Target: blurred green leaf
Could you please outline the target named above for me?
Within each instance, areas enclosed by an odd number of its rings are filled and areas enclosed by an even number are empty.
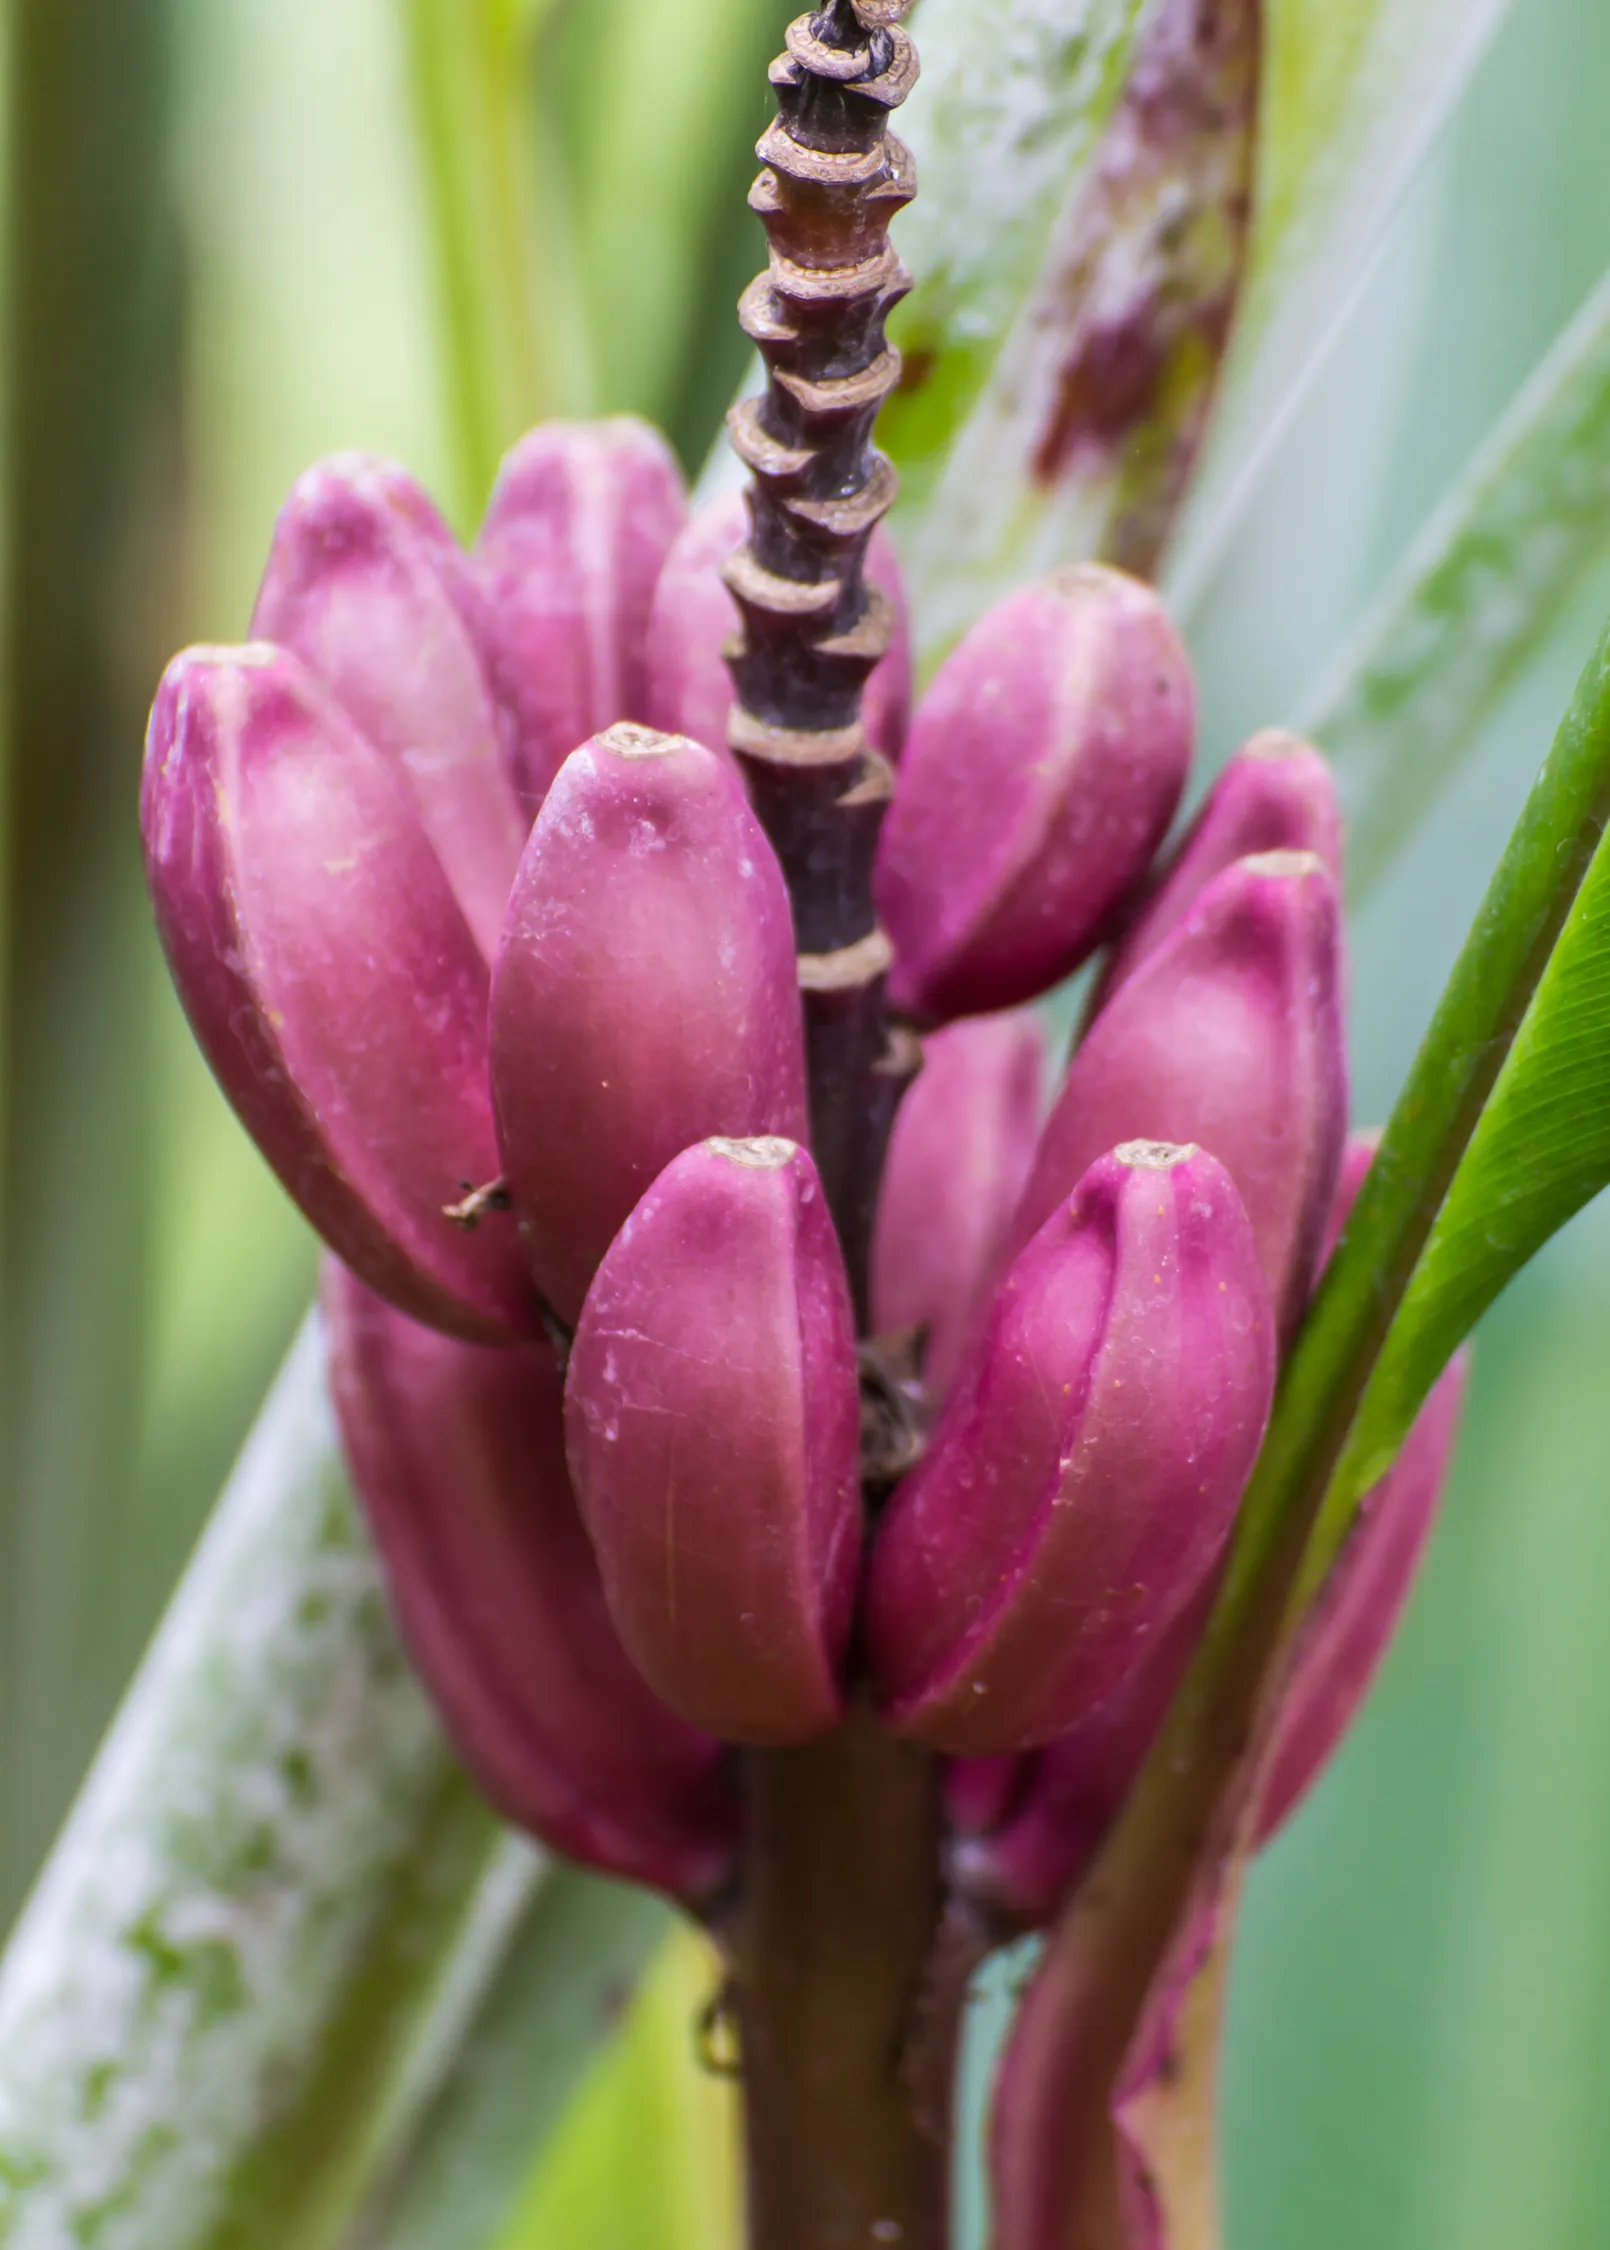
[[[496,1827],[458,1775],[399,1645],[340,1467],[314,1323],[294,1351],[182,1588],[0,1966],[0,2243],[91,2240],[113,2223],[126,2250],[216,2250],[249,2242],[324,2243],[351,2166],[387,2101],[394,2058],[434,1994],[437,1970],[496,1843]]]
[[[666,1942],[613,2048],[600,2060],[537,2166],[521,2208],[494,2244],[497,2250],[740,2250],[738,2096],[735,2081],[711,2075],[699,2061],[699,2021],[719,1987],[722,1971],[715,1952],[701,1936],[684,1925]]]
[[[1325,747],[1337,765],[1349,822],[1349,877],[1354,895],[1368,891],[1471,747],[1499,698],[1555,627],[1563,604],[1610,545],[1610,282],[1607,277],[1515,400],[1298,723]]]
[[[1065,562],[1093,555],[1152,575],[1195,464],[1238,299],[1245,262],[1260,62],[1259,0],[1159,0],[1149,12],[1115,10],[1040,64],[1037,94],[1066,143],[1054,167],[1021,89],[1000,147],[979,146],[977,79],[990,86],[984,53],[941,54],[938,155],[922,164],[924,191],[901,246],[925,278],[896,331],[907,357],[905,376],[879,431],[913,486],[906,543],[922,643],[934,653],[1007,587]],[[1043,42],[1051,29],[1046,11],[1023,8],[1014,21]],[[987,42],[998,12],[971,10],[971,40]],[[998,227],[1007,253],[995,263],[991,236]]]
[[[1338,1552],[1358,1501],[1396,1449],[1353,1429],[1381,1361],[1397,1360],[1406,1372],[1392,1387],[1399,1402],[1422,1399],[1476,1313],[1602,1178],[1602,1153],[1588,1138],[1574,1166],[1567,1141],[1582,1128],[1576,1115],[1551,1115],[1551,1147],[1533,1152],[1506,1191],[1517,1213],[1481,1254],[1469,1230],[1469,1191],[1458,1200],[1465,1218],[1437,1254],[1430,1293],[1411,1317],[1407,1301],[1450,1189],[1486,1134],[1513,1157],[1516,1109],[1538,1127],[1537,1091],[1547,1103],[1581,1073],[1610,1075],[1610,1018],[1596,1008],[1593,978],[1582,984],[1582,950],[1598,929],[1591,911],[1574,929],[1569,918],[1594,867],[1610,807],[1610,636],[1608,631],[1592,657],[1494,876],[1388,1123],[1382,1143],[1283,1375],[1272,1427],[1240,1517],[1231,1570],[1208,1640],[1234,1635],[1235,1621],[1299,1528],[1310,1549],[1302,1576],[1311,1591]],[[1551,1032],[1567,1041],[1565,1052],[1538,1054]],[[1441,1328],[1427,1327],[1426,1312],[1442,1300]],[[1498,1187],[1485,1159],[1473,1179]],[[1599,911],[1599,882],[1580,902]],[[1437,1341],[1452,1338],[1432,1368]],[[1504,1089],[1489,1126],[1486,1110]],[[1571,941],[1552,959],[1564,931]]]
[[[465,531],[477,520],[504,450],[532,423],[585,399],[585,337],[576,300],[566,214],[553,194],[552,154],[538,143],[532,88],[534,38],[547,11],[502,0],[403,0],[416,109],[435,240],[458,481],[456,514]]]
[[[763,234],[745,199],[757,166],[753,146],[775,107],[765,72],[780,47],[793,0],[748,0],[737,10],[726,0],[687,0],[671,15],[660,0],[585,0],[571,7],[547,52],[544,73],[548,128],[564,155],[578,271],[594,344],[594,410],[637,412],[666,427],[690,461],[700,459],[750,352],[736,320],[736,298],[766,257]]]
[[[619,2018],[646,1962],[669,1926],[669,1909],[654,1895],[555,1865],[522,1911],[513,1942],[498,1941],[483,1965],[492,1978],[470,2016],[444,2011],[434,2039],[421,2040],[436,2062],[425,2096],[393,2130],[398,2160],[379,2179],[343,2240],[349,2250],[459,2250],[488,2243],[508,2223],[526,2189],[535,2159],[574,2095],[576,2083]]]
[[[1266,64],[1253,243],[1247,285],[1207,471],[1169,568],[1170,588],[1179,609],[1193,611],[1232,543],[1275,450],[1364,278],[1386,225],[1421,160],[1453,108],[1509,0],[1265,0]]]
[[[146,1175],[155,1132],[147,1052],[149,960],[132,809],[150,666],[166,636],[177,579],[180,276],[166,161],[171,85],[171,11],[165,0],[65,0],[0,15],[5,98],[0,327],[5,353],[0,456],[0,1206],[0,1927],[8,1922],[67,1803],[145,1624],[122,1602],[118,1563],[141,1422],[148,1294],[154,1253]]]

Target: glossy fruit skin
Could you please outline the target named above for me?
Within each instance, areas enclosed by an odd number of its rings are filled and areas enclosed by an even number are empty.
[[[567,1387],[566,1417],[571,1474],[602,1566],[612,1616],[639,1666],[663,1700],[693,1723],[732,1741],[766,1745],[806,1741],[832,1727],[844,1712],[840,1678],[861,1555],[860,1412],[852,1305],[836,1234],[809,1154],[787,1139],[713,1140],[684,1151],[653,1184],[604,1258],[577,1326]]]
[[[469,563],[426,494],[400,467],[371,455],[346,452],[315,465],[298,480],[281,512],[252,620],[252,637],[291,648],[325,684],[359,730],[404,776],[434,848],[485,958],[493,955],[527,827],[505,772],[509,718],[494,696],[486,667],[495,637],[494,619]]]
[[[1101,1003],[1185,921],[1209,884],[1240,859],[1276,852],[1312,852],[1327,869],[1340,894],[1343,883],[1343,832],[1334,779],[1327,761],[1314,747],[1284,729],[1267,729],[1255,735],[1228,761],[1182,841],[1154,876],[1134,908],[1100,980]]]
[[[923,1385],[931,1401],[945,1397],[982,1311],[981,1294],[996,1272],[1009,1225],[1032,1165],[1044,1104],[1046,1041],[1040,1017],[1027,1010],[952,1025],[926,1040],[924,1065],[895,1122],[879,1203],[872,1255],[872,1321],[878,1335],[924,1330]]]
[[[508,1216],[492,1213],[472,1231],[454,1223],[447,1210],[499,1172],[486,1063],[488,971],[395,763],[361,736],[328,692],[289,650],[263,645],[186,651],[168,667],[152,711],[140,805],[148,878],[167,961],[194,1031],[224,1091],[291,1195],[326,1241],[380,1294],[417,1318],[464,1336],[494,1341],[540,1333],[538,1302]]]
[[[941,667],[916,713],[878,855],[875,886],[879,914],[897,949],[890,990],[894,1004],[925,1024],[1002,1010],[1038,997],[1073,971],[1108,934],[1168,828],[1186,778],[1195,734],[1195,694],[1185,650],[1155,593],[1119,572],[1083,564],[1005,598],[978,623]]]
[[[547,796],[522,859],[494,978],[491,1021],[492,1067],[503,1168],[537,1284],[562,1319],[573,1322],[608,1246],[660,1172],[683,1149],[714,1134],[806,1136],[804,1047],[791,910],[778,864],[729,762],[690,740],[619,726],[573,752]]]
[[[1077,1884],[1133,1784],[1199,1643],[1217,1586],[1212,1579],[1122,1688],[1065,1737],[1030,1758],[1003,1762],[1007,1771],[958,1767],[947,1784],[956,1835],[950,1853],[952,1880],[982,1912],[1007,1928],[1035,1927],[1048,1921]],[[1412,1592],[1451,1470],[1468,1373],[1468,1353],[1457,1357],[1432,1393],[1392,1469],[1362,1501],[1357,1523],[1301,1636],[1261,1781],[1254,1839],[1260,1849],[1292,1815],[1325,1770],[1369,1692]],[[1332,1249],[1372,1158],[1378,1135],[1360,1132],[1349,1139],[1327,1232]]]
[[[922,1463],[898,1491],[874,1542],[866,1609],[866,1645],[887,1723],[955,1756],[990,1756],[1052,1742],[1114,1693],[1197,1592],[1220,1558],[1267,1419],[1276,1365],[1272,1315],[1250,1225],[1225,1167],[1196,1149],[1134,1143],[1098,1160],[1010,1269]]]
[[[508,774],[529,824],[565,760],[581,743],[622,721],[644,722],[649,718],[645,654],[650,608],[661,569],[686,520],[686,494],[676,461],[662,435],[636,417],[620,416],[597,422],[549,421],[532,430],[509,451],[501,467],[474,552],[474,565],[494,623],[488,664],[495,690],[511,715]]]
[[[515,1824],[580,1862],[700,1904],[726,1881],[738,1844],[739,1806],[726,1781],[722,1747],[668,1712],[642,1680],[616,1636],[564,1464],[562,1375],[548,1343],[503,1350],[458,1342],[417,1325],[379,1300],[334,1260],[326,1261],[322,1290],[334,1392],[346,1451],[403,1633],[462,1759],[493,1804]]]
[[[1131,1137],[1192,1141],[1214,1153],[1230,1172],[1253,1224],[1284,1340],[1289,1339],[1309,1299],[1341,1157],[1348,1105],[1340,902],[1331,876],[1315,855],[1280,853],[1240,860],[1211,882],[1173,933],[1124,981],[1081,1040],[1040,1143],[1034,1168],[1011,1231],[1011,1246],[1022,1247],[1101,1151]]]

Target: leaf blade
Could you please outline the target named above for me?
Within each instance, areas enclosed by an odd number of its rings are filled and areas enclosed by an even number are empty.
[[[215,2221],[229,2166],[260,2129],[272,2072],[314,2040],[326,2017],[324,1998],[360,1957],[378,1898],[437,1802],[450,1773],[444,1744],[400,1657],[342,1482],[312,1328],[293,1353],[243,1463],[0,1967],[0,2242],[55,2224],[66,2240],[102,2212],[116,2211],[129,2239],[199,2244]],[[326,1790],[337,1766],[351,1777],[341,1792]]]
[[[1243,307],[1205,475],[1167,572],[1171,598],[1182,615],[1195,613],[1232,545],[1295,414],[1369,270],[1376,247],[1417,168],[1455,106],[1510,0],[1268,0],[1267,97],[1260,128],[1259,199]]]
[[[1480,725],[1552,628],[1565,601],[1610,544],[1610,287],[1608,274],[1533,373],[1414,545],[1396,577],[1297,721],[1334,759],[1349,823],[1349,877],[1354,897],[1366,895],[1474,742]]]
[[[1483,1313],[1544,1244],[1610,1182],[1610,851],[1600,844],[1444,1202],[1367,1389],[1327,1502],[1309,1578],[1318,1576],[1338,1543],[1359,1496],[1395,1456],[1430,1388]]]
[[[341,1466],[317,1319],[305,1326],[0,1967],[0,2244],[17,2248],[106,2236],[128,2250],[333,2250],[411,2142],[422,2111],[453,2078],[460,2043],[480,2032],[546,1896],[547,1862],[503,1833],[460,1773],[402,1650]],[[557,2107],[602,2028],[595,2015],[549,2067],[550,2106]],[[607,1911],[600,1943],[616,1943]],[[632,1966],[617,1949],[609,1974]]]
[[[933,298],[960,294],[944,268],[932,294],[919,290],[896,333],[911,362],[905,384],[887,408],[879,431],[910,484],[908,549],[915,604],[928,652],[938,651],[1011,584],[1092,555],[1150,575],[1169,535],[1204,436],[1245,268],[1262,37],[1262,1],[1161,0],[1149,11],[1111,19],[1099,71],[1067,99],[1081,138],[1071,180],[1036,226],[1032,266],[1024,255],[1025,232],[987,291],[988,313],[962,305],[947,333],[933,324]],[[952,59],[946,97],[960,111],[971,83],[964,62]],[[936,227],[954,235],[945,165],[941,162]]]
[[[455,514],[465,530],[479,517],[503,452],[522,431],[564,403],[585,397],[587,342],[575,294],[566,214],[547,189],[553,168],[525,99],[534,46],[548,7],[510,7],[505,0],[405,0],[404,21],[418,139],[436,256],[443,349],[457,477]]]
[[[983,12],[964,0],[924,0],[914,22],[924,73],[903,114],[900,130],[919,162],[920,198],[900,222],[900,249],[916,277],[916,285],[893,328],[907,356],[942,373],[938,386],[907,387],[887,403],[880,424],[880,439],[900,463],[914,499],[947,450],[979,393],[1041,265],[1069,185],[1083,172],[1120,91],[1140,12],[1139,0],[1013,0]]]

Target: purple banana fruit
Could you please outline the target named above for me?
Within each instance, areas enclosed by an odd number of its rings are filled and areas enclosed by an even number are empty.
[[[962,1022],[929,1037],[923,1069],[897,1116],[881,1192],[872,1253],[873,1326],[880,1335],[925,1330],[924,1381],[929,1398],[941,1399],[947,1391],[978,1314],[980,1292],[996,1271],[1008,1227],[1029,1174],[1042,1115],[1046,1059],[1044,1029],[1036,1016],[1028,1011]]]
[[[514,717],[510,773],[528,821],[534,818],[564,761],[583,742],[623,720],[644,722],[648,715],[644,654],[650,606],[662,565],[687,516],[681,475],[665,440],[645,422],[623,416],[595,423],[549,421],[532,430],[505,456],[474,553],[493,614],[492,672],[496,688]]]
[[[734,1741],[769,1744],[803,1741],[832,1727],[843,1711],[838,1669],[847,1641],[860,1558],[859,1403],[853,1315],[841,1253],[811,1157],[789,1139],[708,1140],[671,1162],[627,1221],[594,1279],[574,1340],[566,1397],[569,1460],[617,1627],[645,1676],[669,1705],[695,1724]]]
[[[1239,859],[1280,851],[1314,852],[1341,891],[1343,877],[1342,826],[1333,777],[1321,752],[1284,729],[1267,729],[1253,736],[1225,766],[1194,822],[1132,917],[1101,980],[1102,999],[1152,955],[1187,917],[1208,884]]]
[[[168,666],[151,715],[141,796],[147,871],[169,967],[197,1038],[226,1094],[306,1217],[370,1286],[418,1320],[492,1342],[538,1331],[538,1306],[511,1220],[495,1210],[470,1230],[448,1212],[498,1173],[487,1068],[488,969],[430,843],[414,800],[397,766],[362,736],[295,655],[263,644],[242,649],[191,649]]]
[[[570,1487],[564,1457],[562,1375],[548,1343],[503,1350],[458,1342],[423,1328],[384,1304],[333,1259],[326,1268],[321,1299],[330,1334],[333,1387],[347,1456],[375,1540],[402,1631],[468,1770],[503,1815],[571,1858],[700,1904],[710,1899],[728,1874],[738,1843],[739,1807],[723,1777],[721,1745],[674,1716],[654,1695],[626,1655],[607,1613],[599,1572]]]
[[[494,954],[526,828],[503,768],[503,720],[482,662],[491,638],[491,620],[469,564],[431,502],[406,471],[372,456],[349,452],[320,463],[300,477],[282,511],[252,620],[253,638],[289,647],[327,685],[359,730],[404,773],[431,841],[485,957]]]
[[[1074,1888],[1131,1787],[1197,1648],[1217,1586],[1212,1579],[1120,1691],[1063,1738],[1004,1776],[959,1768],[948,1785],[957,1837],[951,1853],[953,1881],[981,1908],[1009,1926],[1028,1927],[1047,1921]],[[1264,1770],[1254,1840],[1259,1847],[1278,1830],[1321,1775],[1369,1690],[1412,1589],[1451,1465],[1467,1371],[1461,1355],[1433,1391],[1392,1469],[1362,1501],[1357,1523],[1301,1635]],[[1348,1145],[1328,1231],[1333,1245],[1366,1171],[1378,1136],[1359,1134]]]
[[[1198,1148],[1134,1143],[1100,1159],[1013,1265],[961,1374],[927,1456],[898,1492],[874,1543],[867,1602],[867,1648],[888,1723],[957,1756],[987,1756],[1051,1742],[1113,1694],[1199,1591],[1221,1554],[1267,1418],[1274,1377],[1274,1327],[1251,1228],[1228,1172]]]
[[[1170,937],[1125,981],[1084,1036],[1050,1118],[1010,1237],[1014,1250],[1026,1243],[1101,1151],[1135,1137],[1195,1141],[1228,1167],[1251,1218],[1284,1338],[1289,1336],[1308,1301],[1341,1156],[1348,1097],[1343,1020],[1340,908],[1333,879],[1314,854],[1279,853],[1240,860],[1211,883]]]
[[[573,752],[548,795],[521,863],[492,990],[492,1070],[505,1175],[539,1287],[564,1320],[574,1321],[604,1252],[655,1178],[678,1152],[713,1134],[805,1136],[804,1054],[791,913],[780,869],[729,762],[695,742],[623,724]]]
[[[889,991],[896,1004],[927,1023],[1007,1008],[1036,997],[1068,975],[1105,938],[1168,828],[1186,778],[1195,732],[1195,694],[1185,649],[1155,593],[1137,581],[1098,565],[1080,565],[1007,597],[986,615],[945,662],[918,708],[876,862],[877,907],[897,950]]]

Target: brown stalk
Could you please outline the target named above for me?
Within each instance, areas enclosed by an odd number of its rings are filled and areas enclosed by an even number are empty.
[[[949,2116],[959,2007],[933,2006],[942,1989],[940,1824],[934,1760],[924,1749],[888,1735],[866,1710],[832,1736],[798,1749],[754,1753],[748,1764],[750,1827],[736,1977],[744,2093],[750,2250],[946,2250],[948,2239]]]
[[[765,166],[750,197],[769,233],[770,265],[743,296],[740,318],[768,364],[768,391],[731,414],[732,441],[752,472],[750,537],[726,573],[742,623],[727,652],[738,695],[729,737],[788,882],[795,918],[809,1061],[813,1150],[840,1234],[863,1327],[873,1208],[895,1110],[921,1059],[917,1041],[890,1025],[884,991],[892,955],[872,904],[872,862],[893,779],[861,725],[862,689],[892,638],[890,606],[864,575],[867,542],[895,495],[894,471],[870,443],[878,409],[899,376],[883,323],[911,283],[886,229],[915,191],[914,166],[887,121],[917,78],[916,50],[898,24],[907,0],[834,0],[790,26],[787,53],[771,68],[780,114],[758,147]],[[928,1752],[887,1735],[863,1704],[832,1737],[799,1749],[752,1753],[743,1897],[733,1941],[744,2082],[751,2250],[946,2250],[950,2093],[965,1971],[944,1973],[938,1765]]]
[[[915,47],[897,24],[907,0],[835,0],[789,26],[787,53],[771,67],[779,114],[757,149],[765,164],[749,199],[768,230],[770,264],[743,296],[739,318],[768,365],[768,390],[732,410],[732,442],[751,471],[751,536],[727,570],[742,624],[727,652],[738,696],[729,735],[789,885],[795,916],[810,1065],[813,1147],[864,1318],[872,1206],[895,1108],[921,1057],[912,1040],[890,1032],[884,995],[891,954],[872,905],[871,865],[892,785],[888,763],[868,745],[860,715],[864,684],[891,641],[890,605],[865,579],[866,546],[897,490],[892,466],[870,443],[877,412],[898,379],[900,360],[884,339],[885,317],[912,285],[886,229],[915,192],[914,163],[888,124],[918,76]]]

